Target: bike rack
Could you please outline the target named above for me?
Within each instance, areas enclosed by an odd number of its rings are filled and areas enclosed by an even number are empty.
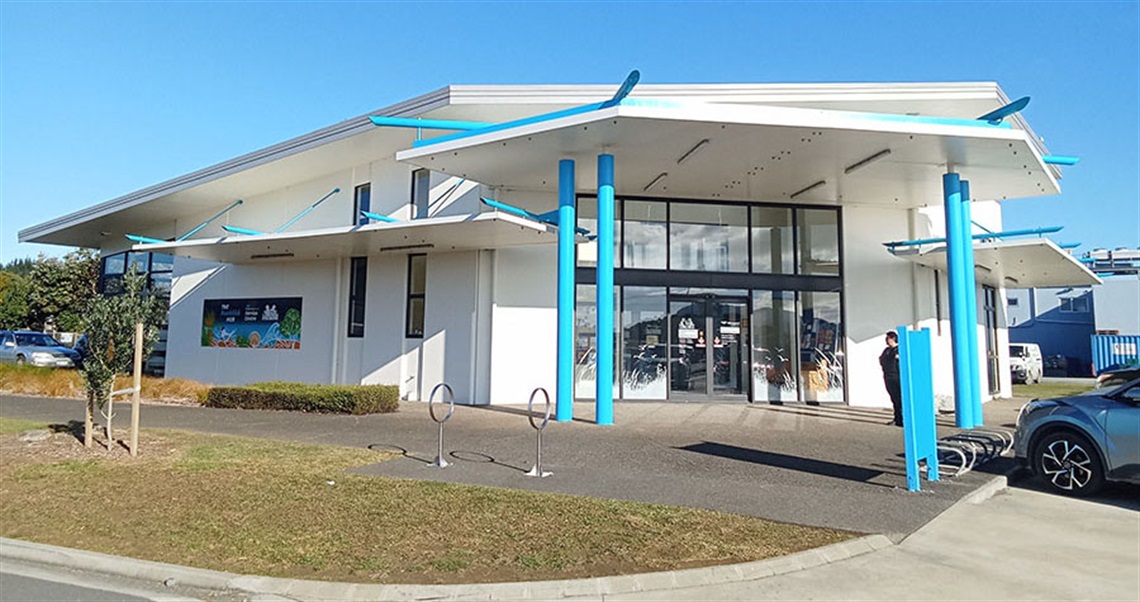
[[[1013,434],[1006,429],[995,428],[964,430],[963,431],[940,439],[937,443],[937,447],[941,455],[947,458],[946,463],[956,470],[954,477],[967,473],[975,467],[998,457],[1010,451],[1013,445]],[[961,461],[955,468],[951,456],[956,456]]]
[[[430,392],[428,405],[429,415],[438,425],[438,449],[436,458],[430,466],[438,468],[445,468],[450,465],[444,458],[444,423],[450,419],[454,411],[454,394],[452,389],[447,383],[438,383]],[[447,414],[441,418],[436,415],[435,406],[436,395],[442,388],[446,400],[449,405]]]
[[[543,432],[550,420],[552,406],[548,392],[544,388],[540,387],[533,390],[528,401],[528,420],[530,424],[536,431],[536,462],[534,467],[524,475],[531,477],[544,478],[552,475],[551,472],[543,471],[542,466],[542,438]],[[541,392],[545,401],[545,410],[543,419],[540,424],[536,424],[534,410],[534,403],[536,395]]]

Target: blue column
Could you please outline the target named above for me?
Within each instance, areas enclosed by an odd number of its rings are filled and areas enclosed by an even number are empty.
[[[977,287],[972,236],[971,200],[969,182],[964,180],[960,184],[962,221],[966,230],[967,243],[963,247],[966,280],[965,284],[968,336],[966,354],[968,358],[968,376],[970,387],[970,402],[972,406],[972,427],[983,425],[981,401],[981,389],[978,338],[977,334],[978,326],[977,296],[976,291]]]
[[[559,163],[558,253],[557,366],[556,421],[564,422],[573,420],[574,376],[574,326],[575,304],[575,241],[576,216],[575,195],[576,190],[575,161],[563,158]]]
[[[968,345],[966,285],[963,243],[972,244],[967,226],[962,222],[960,178],[957,173],[948,173],[943,175],[944,207],[946,226],[950,327],[952,344],[956,425],[960,428],[973,428],[973,405],[970,399]]]
[[[597,271],[597,352],[596,375],[596,423],[600,425],[613,425],[614,291],[614,233],[615,227],[614,204],[614,156],[602,153],[598,158],[597,190],[598,206],[597,244],[598,248]]]

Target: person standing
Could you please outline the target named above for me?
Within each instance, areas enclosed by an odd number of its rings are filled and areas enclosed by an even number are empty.
[[[886,333],[886,347],[880,355],[879,360],[883,375],[886,388],[890,397],[894,413],[893,425],[903,426],[899,360],[898,337],[896,333],[892,331]]]

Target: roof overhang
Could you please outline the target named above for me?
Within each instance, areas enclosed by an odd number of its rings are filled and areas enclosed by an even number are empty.
[[[981,201],[1059,194],[1059,183],[1027,131],[974,120],[767,106],[660,102],[627,98],[617,106],[428,139],[396,154],[397,160],[506,189],[555,192],[559,159],[577,159],[578,190],[593,190],[597,155],[605,152],[616,156],[616,193],[627,195],[662,195],[687,198],[809,202],[831,204],[863,204],[910,207],[942,204],[941,176],[951,169],[971,181],[973,198]],[[878,154],[878,160],[858,164]]]
[[[981,242],[974,245],[975,274],[977,282],[995,287],[1016,288],[1035,288],[1073,286],[1088,286],[1103,283],[1101,279],[1070,254],[1046,238],[1035,239]],[[945,244],[925,248],[913,247],[897,250],[895,255],[927,267],[944,271],[948,270]]]
[[[134,251],[167,253],[176,256],[235,264],[307,261],[392,253],[426,253],[498,248],[557,243],[557,229],[542,223],[500,212],[488,212],[479,214],[420,219],[405,223],[383,223],[291,233],[269,233],[258,235],[189,240],[177,242],[133,245]]]

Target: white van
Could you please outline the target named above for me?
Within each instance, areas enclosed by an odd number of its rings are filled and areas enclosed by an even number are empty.
[[[1038,345],[1033,343],[1013,343],[1009,345],[1010,365],[1013,382],[1030,384],[1040,382],[1043,372],[1043,362],[1041,353]]]

